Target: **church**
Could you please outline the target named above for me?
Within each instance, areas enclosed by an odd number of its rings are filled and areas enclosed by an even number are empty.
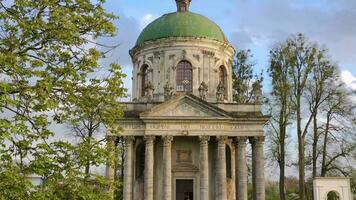
[[[117,124],[123,129],[121,134],[125,141],[123,200],[247,200],[248,190],[247,146],[251,144],[252,154],[252,195],[254,200],[265,200],[264,171],[264,155],[263,151],[264,137],[263,127],[269,118],[261,113],[261,88],[256,89],[254,97],[256,103],[248,104],[237,103],[233,100],[232,75],[232,67],[235,50],[229,42],[220,27],[208,18],[189,10],[191,0],[176,0],[177,11],[166,14],[149,24],[141,33],[134,47],[130,50],[133,66],[132,101],[124,103],[124,116]],[[106,172],[110,174],[110,168]]]

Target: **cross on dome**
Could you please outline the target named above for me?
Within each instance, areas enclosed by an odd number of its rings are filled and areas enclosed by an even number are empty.
[[[191,2],[191,0],[175,0],[177,5],[177,12],[187,12],[189,11],[189,7]]]

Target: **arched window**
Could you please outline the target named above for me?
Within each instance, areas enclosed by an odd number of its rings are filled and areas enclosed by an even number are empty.
[[[145,163],[145,144],[143,143],[139,145],[136,150],[136,164],[135,169],[136,178],[140,178],[143,177],[144,173]]]
[[[230,146],[226,145],[226,152],[225,150],[226,154],[226,174],[227,178],[232,178],[232,173],[231,169],[232,171],[231,164],[231,151]]]
[[[226,78],[227,80],[227,75],[226,70],[224,66],[220,66],[219,71],[219,83],[222,83],[226,90],[226,85],[227,81]]]
[[[189,62],[184,60],[184,61],[179,62],[176,73],[176,91],[179,92],[192,92],[192,66]]]
[[[145,93],[146,87],[149,81],[148,78],[148,65],[143,65],[141,69],[141,96],[145,96]]]

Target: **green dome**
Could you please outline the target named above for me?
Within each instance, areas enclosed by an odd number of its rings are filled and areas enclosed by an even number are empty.
[[[222,42],[227,42],[226,38],[219,26],[207,18],[201,15],[195,13],[189,12],[176,12],[172,13],[166,14],[152,22],[144,29],[137,40],[136,45],[140,45],[147,41],[151,41],[163,38],[176,37],[197,37],[210,39]]]

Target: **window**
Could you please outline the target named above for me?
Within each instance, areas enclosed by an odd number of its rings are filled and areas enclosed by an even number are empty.
[[[146,87],[149,81],[148,78],[148,65],[143,65],[141,69],[141,79],[142,77],[141,82],[141,96],[145,96],[145,93]]]
[[[187,61],[182,61],[178,64],[176,74],[176,88],[177,92],[192,92],[192,65]]]

